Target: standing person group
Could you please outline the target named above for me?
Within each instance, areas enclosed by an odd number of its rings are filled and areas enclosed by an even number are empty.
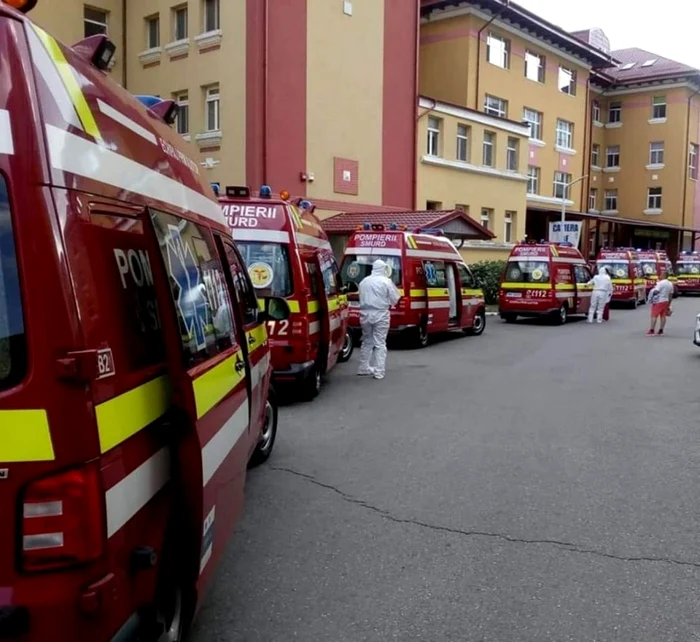
[[[667,317],[672,314],[671,301],[673,296],[674,288],[673,284],[667,279],[667,270],[661,269],[659,275],[659,280],[649,293],[647,301],[651,304],[651,316],[650,327],[646,334],[653,336],[656,332],[657,319],[659,323],[658,335],[663,335]]]
[[[612,297],[613,289],[612,281],[606,267],[600,267],[597,274],[588,282],[588,285],[593,285],[593,290],[591,298],[591,302],[588,314],[587,322],[592,323],[595,315],[597,323],[602,323],[605,308],[608,306]]]

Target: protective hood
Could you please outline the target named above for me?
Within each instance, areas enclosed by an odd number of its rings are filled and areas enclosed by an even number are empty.
[[[372,276],[387,276],[387,271],[388,265],[382,259],[378,259],[374,261],[372,268]]]
[[[609,275],[607,267],[601,266],[598,271],[598,274],[603,275]]]

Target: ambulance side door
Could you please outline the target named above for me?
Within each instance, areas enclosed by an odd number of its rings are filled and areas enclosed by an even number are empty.
[[[328,349],[326,370],[329,371],[336,363],[344,341],[343,322],[340,301],[340,282],[338,268],[332,255],[317,253],[319,267],[323,288],[321,295],[326,312],[321,319],[323,337]]]
[[[592,292],[592,286],[585,285],[592,279],[591,273],[585,265],[575,265],[574,270],[576,293],[576,312],[582,314],[588,313],[590,307]]]
[[[441,331],[447,329],[449,322],[449,293],[447,287],[447,282],[445,262],[441,260],[431,260],[423,260],[423,267],[426,283],[428,310],[428,325],[430,331]]]
[[[463,309],[462,326],[467,328],[472,326],[479,302],[476,291],[478,286],[475,278],[465,264],[456,263],[460,281],[460,290]]]

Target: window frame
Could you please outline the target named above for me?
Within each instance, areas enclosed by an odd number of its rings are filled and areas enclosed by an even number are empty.
[[[100,34],[108,35],[109,25],[109,11],[89,5],[84,5],[83,10],[83,26],[84,36],[87,37]],[[89,11],[104,15],[104,22],[101,22],[94,18],[88,18],[86,14]],[[85,26],[89,24],[98,27],[102,27],[105,29],[96,31],[93,33],[88,34]]]
[[[496,161],[495,151],[496,141],[496,134],[493,132],[485,130],[484,132],[482,146],[482,166],[494,168]],[[490,163],[486,163],[487,149],[489,150],[490,159]],[[487,136],[490,137],[487,142]]]
[[[483,227],[491,232],[493,223],[492,218],[494,211],[492,208],[483,208],[482,206],[480,214],[480,222]]]
[[[499,118],[507,118],[508,112],[508,100],[489,94],[485,94],[483,110],[485,114]],[[488,103],[491,101],[495,101],[498,106],[494,107]]]
[[[519,141],[517,138],[508,136],[507,140],[506,157],[506,170],[508,171],[517,172],[519,167]]]
[[[572,96],[576,96],[577,74],[576,69],[571,69],[562,65],[559,65],[557,83],[559,92]],[[569,78],[567,89],[564,89],[562,85],[562,74],[568,74]]]
[[[591,167],[601,167],[600,162],[600,144],[593,143],[591,150]]]
[[[566,200],[570,200],[570,195],[572,174],[565,172],[557,171],[554,172],[553,189],[553,197],[557,199]],[[562,195],[558,195],[558,187],[563,187]]]
[[[514,211],[510,211],[506,210],[504,214],[504,224],[503,243],[513,243],[513,231],[517,213]]]
[[[203,16],[203,33],[209,33],[217,31],[221,29],[221,21],[220,0],[203,0],[202,6]],[[213,21],[212,26],[210,26],[209,17],[210,19],[209,11],[209,7],[214,7]]]
[[[442,126],[442,120],[433,116],[428,116],[427,133],[427,144],[426,155],[434,157],[440,157],[440,142]],[[437,123],[436,127],[430,123]]]
[[[524,57],[524,74],[525,78],[533,82],[544,84],[545,82],[546,58],[544,55],[538,54],[526,49]],[[528,73],[530,59],[536,59],[536,71],[537,69],[536,78],[531,77]]]
[[[510,69],[510,40],[492,32],[487,33],[486,46],[486,62],[502,69]],[[496,61],[491,59],[496,57],[491,55],[493,46],[490,42],[492,41],[502,43],[502,50],[499,46],[501,61]]]
[[[529,124],[530,130],[530,139],[537,140],[542,140],[543,117],[543,113],[537,110],[527,107],[523,107],[523,121]],[[529,114],[537,116],[535,121],[534,121],[527,117]],[[535,124],[535,128],[533,128],[533,123]]]
[[[463,123],[457,123],[456,146],[456,158],[458,161],[467,162],[469,161],[469,150],[470,128],[469,126]]]
[[[618,190],[615,188],[604,189],[604,211],[618,211],[618,201],[619,197]],[[614,200],[614,204],[613,208],[608,205],[613,203]]]
[[[173,30],[173,41],[177,42],[187,40],[189,37],[189,12],[187,4],[183,4],[172,8]],[[179,33],[179,16],[184,13],[184,33]]]
[[[606,147],[606,168],[616,168],[620,167],[620,159],[621,155],[620,150],[621,145],[611,145]]]
[[[177,133],[183,136],[188,136],[190,132],[189,105],[189,91],[182,91],[173,95],[173,100],[175,101],[179,108],[178,116],[176,122],[176,129]],[[181,116],[183,112],[186,114],[186,125],[187,123],[186,131],[181,131],[181,122],[182,124]]]
[[[663,188],[659,186],[655,186],[653,187],[648,187],[647,194],[647,210],[661,210],[662,206]],[[652,195],[652,191],[654,192]]]
[[[600,122],[601,113],[600,102],[595,99],[592,103],[592,122]]]
[[[145,18],[146,24],[146,48],[147,50],[159,48],[161,46],[160,35],[160,14],[153,14]],[[153,28],[155,25],[155,31]]]
[[[660,165],[664,164],[665,149],[665,145],[664,141],[651,141],[649,145],[649,165]],[[654,145],[660,145],[660,149],[658,148],[654,149]]]
[[[608,124],[622,123],[622,101],[613,101],[609,103],[608,110]],[[615,114],[615,118],[613,118],[613,114]]]
[[[661,120],[667,118],[667,98],[665,94],[661,96],[652,96],[652,109],[651,120]],[[661,99],[664,102],[656,102]],[[657,114],[657,107],[659,111]]]
[[[700,155],[700,146],[696,143],[690,143],[688,153],[688,168],[689,178],[693,180],[698,180],[698,159]]]
[[[557,117],[555,135],[555,146],[564,149],[573,149],[574,133],[574,123]],[[568,144],[562,144],[562,140],[565,139]],[[562,128],[562,124],[567,127]]]
[[[597,211],[597,202],[598,188],[590,188],[589,190],[588,207],[588,211]]]
[[[220,87],[219,85],[208,87],[205,88],[205,132],[215,132],[220,131],[221,124],[220,119],[221,100]],[[210,127],[210,104],[215,104],[215,115],[216,127]]]
[[[527,194],[532,195],[539,195],[541,174],[541,168],[537,166],[528,165],[528,175]],[[535,191],[530,191],[531,184],[534,180]],[[533,172],[530,170],[536,170]]]

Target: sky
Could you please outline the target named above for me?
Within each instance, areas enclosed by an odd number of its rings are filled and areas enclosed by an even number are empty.
[[[700,20],[700,9],[691,9],[694,0],[665,0],[660,4],[638,0],[514,0],[518,4],[568,31],[580,30],[597,27],[602,29],[610,40],[611,50],[638,47],[700,69],[700,39],[698,35],[697,25]]]

